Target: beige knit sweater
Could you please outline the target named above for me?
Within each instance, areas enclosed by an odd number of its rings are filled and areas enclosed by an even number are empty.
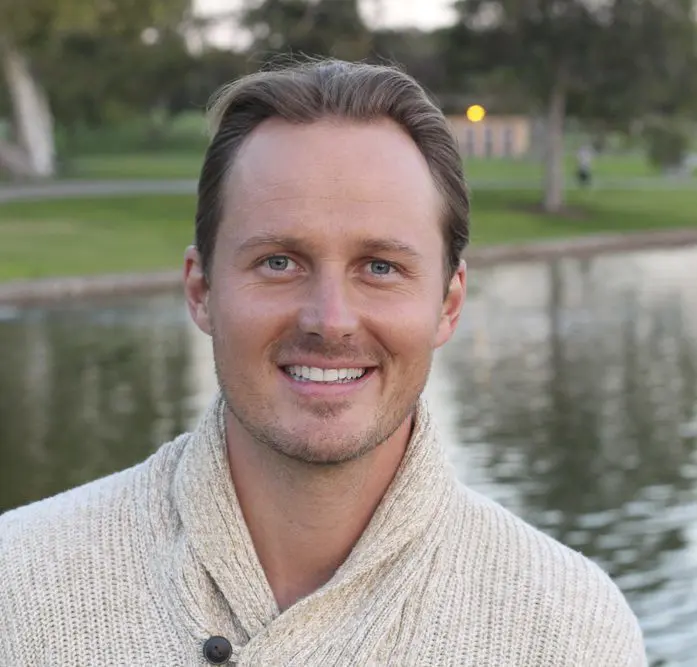
[[[255,666],[294,665],[303,667],[341,665],[449,666],[634,667],[646,664],[638,624],[615,585],[589,561],[530,527],[495,503],[458,484],[439,447],[425,406],[419,408],[413,437],[400,470],[359,543],[328,584],[280,614],[256,555],[235,496],[226,462],[221,401],[217,398],[194,433],[180,436],[139,466],[0,516],[0,663],[1,667],[128,666],[205,666],[204,645],[213,634],[228,638],[232,648],[230,664]]]

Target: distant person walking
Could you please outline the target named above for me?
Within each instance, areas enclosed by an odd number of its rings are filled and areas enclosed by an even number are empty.
[[[590,187],[592,179],[592,165],[594,157],[594,151],[589,145],[585,144],[579,148],[577,155],[577,177],[580,187]]]

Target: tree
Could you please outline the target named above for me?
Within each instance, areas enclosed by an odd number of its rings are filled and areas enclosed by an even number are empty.
[[[131,44],[137,44],[146,28],[173,28],[180,23],[189,5],[189,0],[116,0],[106,3],[96,3],[91,0],[21,0],[0,0],[0,69],[3,73],[11,106],[13,140],[0,139],[0,167],[5,167],[15,174],[32,177],[45,177],[53,175],[55,168],[55,149],[53,133],[53,117],[50,98],[46,91],[46,84],[38,74],[42,60],[46,62],[61,55],[59,47],[68,34],[117,38]]]
[[[659,106],[680,105],[690,89],[694,90],[693,73],[697,58],[694,0],[664,0],[659,3],[652,0],[458,0],[455,4],[459,20],[447,39],[446,56],[451,68],[467,66],[483,70],[505,72],[511,86],[522,88],[529,96],[533,109],[542,111],[546,117],[547,137],[543,207],[548,211],[558,211],[564,203],[563,186],[564,127],[567,115],[606,119],[615,124],[623,124]]]
[[[63,129],[88,126],[98,126],[121,120],[132,115],[149,115],[155,111],[168,116],[174,105],[174,99],[188,78],[197,58],[188,51],[183,36],[174,31],[161,31],[146,42],[139,37],[131,41],[119,35],[102,35],[70,32],[62,38],[55,50],[60,57],[36,58],[36,73],[45,84],[56,121]]]
[[[413,28],[400,30],[386,29],[373,32],[372,37],[371,60],[377,62],[396,63],[417,80],[436,97],[446,96],[448,91],[447,73],[442,63],[441,44],[441,39],[438,31],[427,32]]]
[[[249,3],[242,16],[242,25],[251,31],[254,40],[250,50],[264,60],[278,53],[328,56],[350,60],[361,60],[369,54],[371,43],[371,36],[359,13],[357,0],[263,0]]]

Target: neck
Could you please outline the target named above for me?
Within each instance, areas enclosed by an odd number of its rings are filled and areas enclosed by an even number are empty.
[[[313,592],[329,581],[348,556],[368,524],[393,479],[405,452],[411,432],[412,418],[407,419],[390,438],[359,459],[335,466],[317,466],[290,459],[246,437],[236,419],[228,412],[226,416],[228,458],[235,490],[259,560],[281,611]]]

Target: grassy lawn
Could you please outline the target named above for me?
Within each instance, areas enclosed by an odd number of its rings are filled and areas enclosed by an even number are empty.
[[[0,203],[0,281],[28,278],[166,269],[181,267],[183,251],[193,238],[194,197],[186,195],[169,195]],[[633,190],[569,192],[569,203],[574,209],[574,216],[545,216],[533,210],[540,194],[534,191],[480,190],[474,188],[472,203],[472,241],[474,246],[609,232],[624,232],[697,226],[697,188],[672,191]]]
[[[573,191],[568,194],[568,205],[573,209],[573,215],[550,216],[541,214],[534,209],[539,201],[539,193],[531,191],[520,191],[474,190],[472,197],[472,224],[471,237],[473,246],[480,245],[530,241],[545,239],[605,233],[622,233],[634,231],[697,227],[697,188],[671,191],[649,190],[609,190],[585,192]]]
[[[476,185],[476,181],[539,183],[543,180],[543,167],[540,161],[529,159],[494,159],[472,158],[464,161],[465,177]],[[607,154],[599,156],[594,162],[593,169],[594,177],[601,181],[605,179],[630,179],[640,177],[659,177],[660,173],[654,168],[640,154],[616,155]],[[566,156],[565,167],[566,179],[573,180],[575,172],[575,157],[570,154]]]
[[[184,249],[193,239],[194,198],[187,195],[153,197],[124,197],[7,203],[0,205],[0,281],[15,279],[117,272],[146,271],[180,267]]]
[[[97,180],[124,179],[197,179],[203,160],[204,150],[197,150],[158,152],[142,152],[110,154],[87,154],[74,157],[65,165],[61,174],[62,178]],[[540,183],[542,178],[542,164],[536,159],[494,159],[472,158],[465,161],[465,176],[476,185],[477,181],[496,182],[515,182],[535,184]],[[629,179],[637,177],[660,177],[659,173],[639,154],[616,155],[609,154],[598,157],[594,163],[594,174],[599,179]],[[566,158],[566,174],[569,179],[573,178],[575,166],[573,153]]]
[[[86,155],[73,158],[66,166],[61,175],[63,178],[95,180],[128,179],[197,179],[203,160],[203,152],[182,152],[160,153],[141,153],[106,155]]]

